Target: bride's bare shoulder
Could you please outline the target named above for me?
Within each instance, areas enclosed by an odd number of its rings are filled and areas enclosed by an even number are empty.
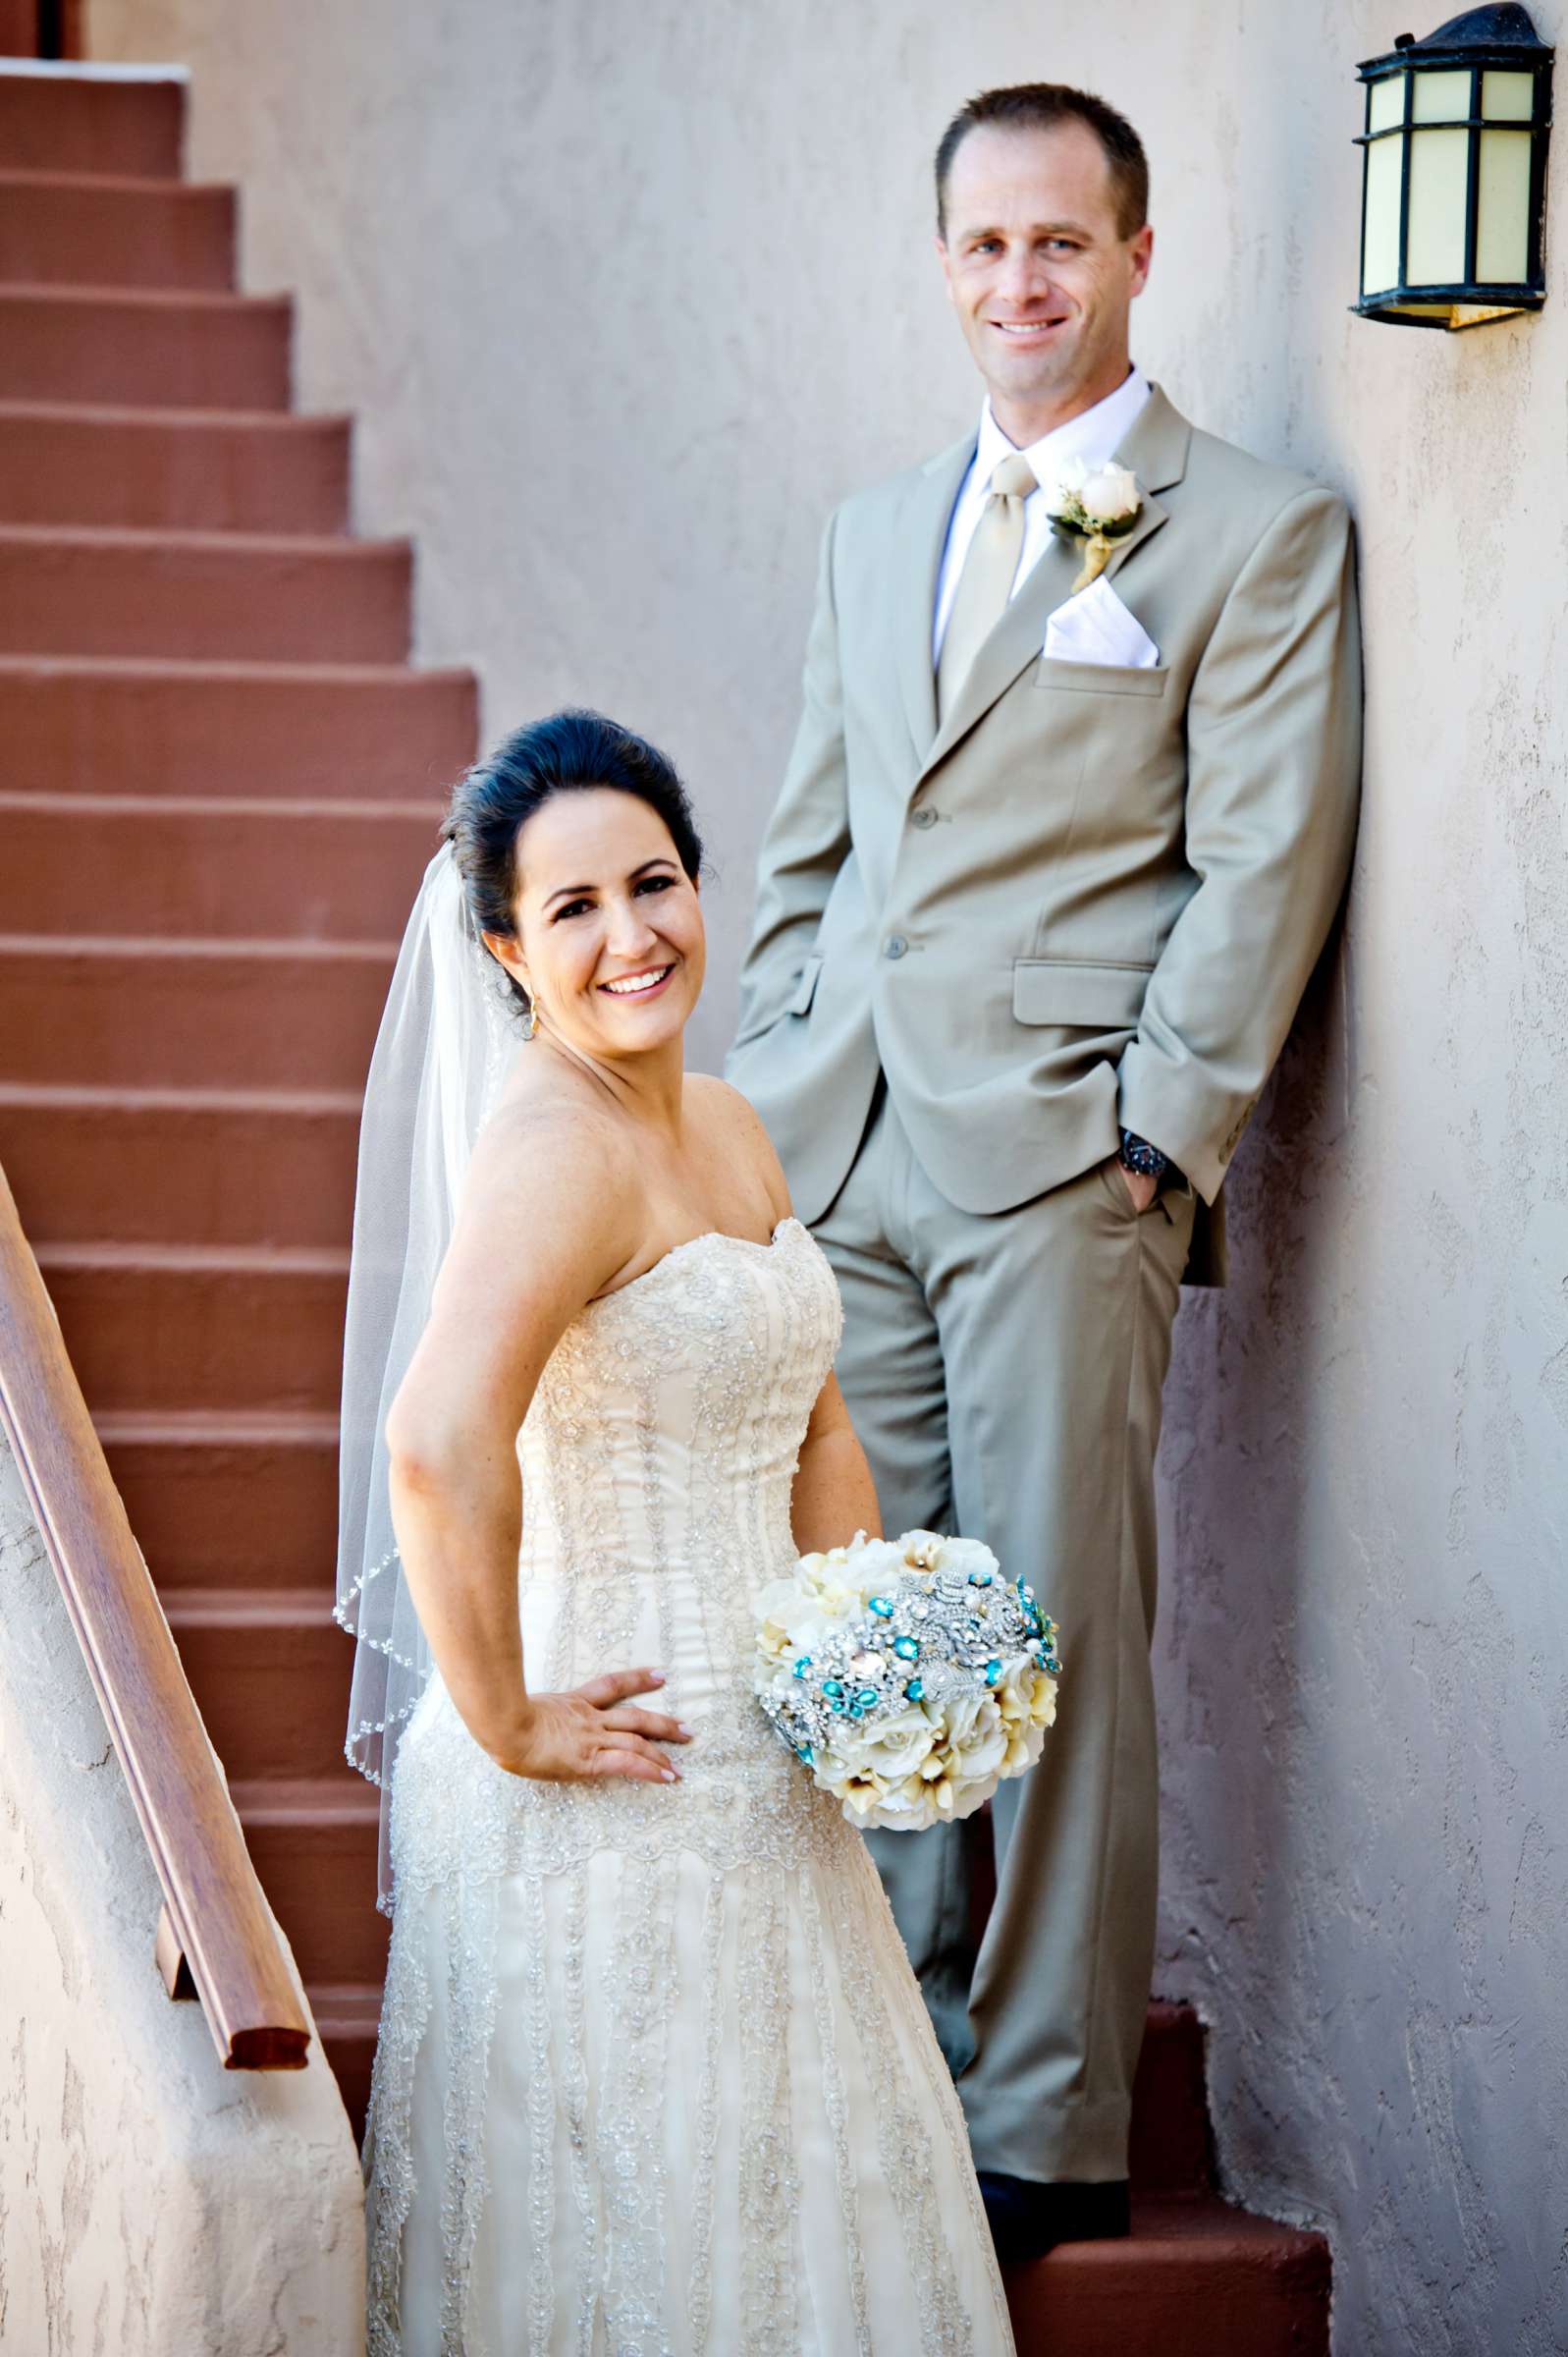
[[[587,1303],[611,1287],[641,1243],[641,1220],[634,1167],[621,1126],[586,1093],[530,1079],[508,1089],[478,1136],[463,1184],[453,1236],[438,1277],[419,1361],[430,1381],[480,1382],[489,1401],[501,1400],[515,1433],[537,1377],[562,1336]]]
[[[548,1242],[552,1250],[615,1269],[637,1240],[640,1196],[636,1159],[623,1118],[604,1103],[593,1086],[568,1069],[565,1071],[532,1070],[512,1080],[476,1143],[465,1197],[492,1227],[525,1226],[536,1243]]]
[[[706,1151],[724,1156],[731,1167],[755,1178],[766,1192],[778,1219],[787,1217],[791,1209],[787,1182],[767,1129],[750,1102],[728,1082],[710,1075],[690,1073],[686,1076],[687,1104],[700,1128]]]

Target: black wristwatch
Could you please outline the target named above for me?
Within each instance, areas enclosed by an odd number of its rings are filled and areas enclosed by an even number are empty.
[[[1120,1130],[1120,1150],[1117,1158],[1124,1168],[1139,1175],[1154,1178],[1159,1185],[1179,1177],[1175,1167],[1162,1151],[1123,1126]]]

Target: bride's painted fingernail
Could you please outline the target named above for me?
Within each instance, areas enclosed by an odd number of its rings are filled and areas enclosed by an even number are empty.
[[[677,1722],[677,1726],[680,1735],[688,1739],[693,1736],[694,1730],[685,1723]]]
[[[667,1767],[661,1770],[662,1781],[679,1781],[677,1773],[672,1769]]]

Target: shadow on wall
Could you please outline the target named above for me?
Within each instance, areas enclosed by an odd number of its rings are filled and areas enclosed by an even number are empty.
[[[1190,2000],[1224,2035],[1213,2057],[1233,2103],[1259,2105],[1255,2133],[1220,2137],[1222,2165],[1244,2150],[1267,2157],[1270,2208],[1303,2225],[1325,2223],[1310,2201],[1295,2206],[1279,2189],[1313,2183],[1312,2123],[1260,2109],[1272,2072],[1254,2073],[1251,2062],[1292,2023],[1310,2025],[1323,1994],[1313,1963],[1314,1930],[1337,1867],[1331,1828],[1343,1797],[1325,1793],[1322,1812],[1302,1808],[1314,1755],[1308,1731],[1331,1708],[1329,1661],[1314,1640],[1323,1620],[1313,1468],[1321,1459],[1314,1427],[1323,1402],[1304,1370],[1306,1338],[1323,1322],[1335,1272],[1332,1244],[1348,1206],[1336,1147],[1347,1124],[1345,917],[1343,910],[1308,985],[1296,1020],[1225,1184],[1232,1248],[1228,1288],[1184,1293],[1177,1327],[1160,1465],[1163,1529],[1160,1680],[1162,1687],[1164,1919],[1156,1981],[1161,1993]],[[1244,1889],[1235,1862],[1250,1862]]]

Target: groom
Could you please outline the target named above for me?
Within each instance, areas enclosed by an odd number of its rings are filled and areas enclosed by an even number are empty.
[[[919,1525],[983,1537],[1059,1620],[1064,1663],[1058,1722],[1036,1772],[1000,1787],[992,1806],[999,1891],[977,1954],[971,1947],[962,1829],[871,1839],[963,2101],[999,2249],[1012,2259],[1071,2237],[1125,2232],[1129,2102],[1151,1987],[1157,1872],[1157,1754],[1149,1650],[1157,1598],[1154,1459],[1179,1282],[1222,1282],[1221,1184],[1335,913],[1353,848],[1359,758],[1359,672],[1349,524],[1336,497],[1197,429],[1129,362],[1128,313],[1150,270],[1146,158],[1132,127],[1094,96],[1051,83],[986,92],[959,111],[936,154],[940,264],[987,396],[978,430],[927,464],[847,500],[828,525],[804,676],[804,714],[762,859],[731,1076],[761,1112],[842,1289],[847,1324],[838,1371],[892,1531]],[[1082,487],[1081,528],[1110,517],[1119,538],[1053,530],[1062,472]]]

